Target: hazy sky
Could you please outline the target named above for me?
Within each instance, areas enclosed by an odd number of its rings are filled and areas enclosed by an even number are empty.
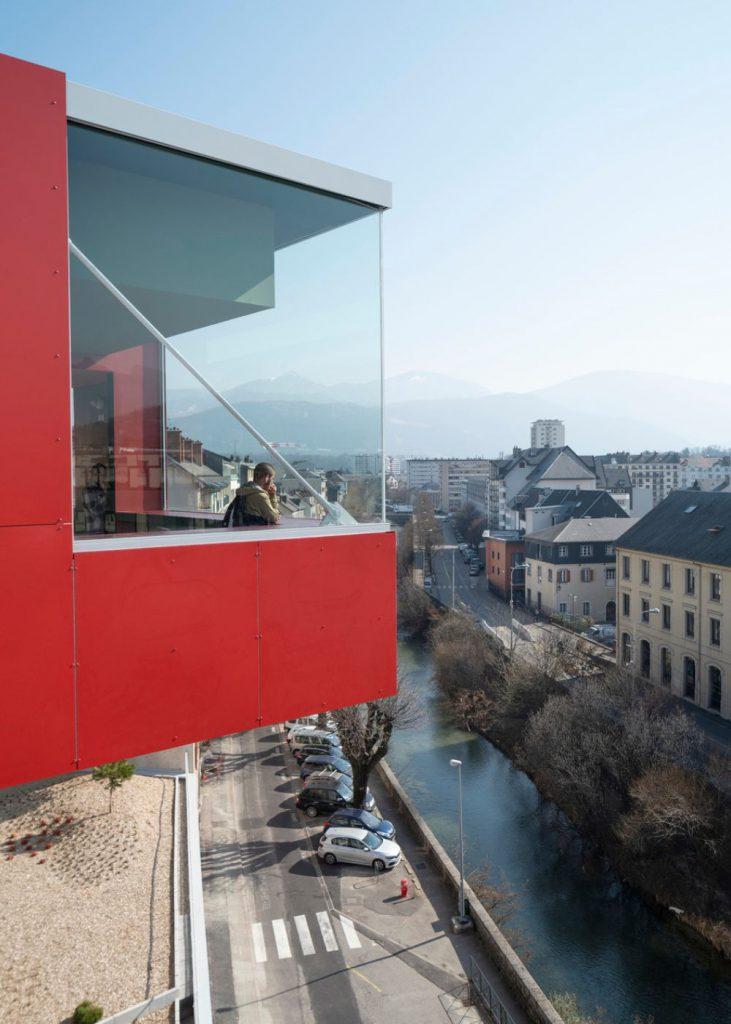
[[[191,3],[183,0],[114,4],[100,0],[4,0],[0,43],[2,51],[63,69],[69,78],[393,180],[395,205],[385,230],[387,373],[424,369],[475,379],[494,390],[524,390],[601,368],[644,369],[731,382],[731,3],[725,2],[514,0],[507,2],[334,0]]]

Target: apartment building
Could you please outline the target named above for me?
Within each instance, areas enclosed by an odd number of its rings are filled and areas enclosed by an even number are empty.
[[[596,489],[596,475],[569,446],[556,448],[515,449],[510,459],[488,459],[487,477],[487,525],[490,530],[521,528],[520,512],[527,501],[534,501],[541,491],[555,489]]]
[[[380,475],[383,467],[383,461],[380,454],[358,454],[354,456],[354,473],[357,475]]]
[[[523,565],[525,554],[525,544],[522,530],[506,531],[486,531],[484,536],[485,548],[485,568],[489,589],[506,601],[510,600],[512,583],[513,600],[517,604],[524,604],[524,570],[518,567]]]
[[[676,451],[658,452],[647,451],[637,454],[617,452],[605,457],[613,465],[628,471],[633,487],[647,489],[651,497],[651,507],[655,506],[673,490],[685,489],[693,487],[704,490],[725,489],[731,486],[731,457],[725,456],[683,455]]]
[[[688,490],[675,491],[624,534],[617,544],[618,634],[617,654],[619,663],[678,696],[726,718],[731,718],[731,494]]]
[[[2,654],[0,788],[164,750],[396,692],[395,543],[377,492],[375,514],[358,522],[286,459],[276,423],[252,422],[225,401],[210,380],[221,325],[246,316],[246,348],[265,369],[275,327],[301,363],[312,333],[302,325],[324,322],[333,336],[349,332],[349,311],[322,299],[344,289],[359,294],[372,327],[357,333],[364,396],[381,366],[380,298],[381,220],[390,203],[389,183],[66,81],[64,73],[0,55],[4,147],[0,183],[4,285],[0,429],[12,447],[16,440],[45,482],[42,489],[29,488],[20,475],[3,474],[0,508],[0,561],[11,585],[0,600]],[[323,514],[309,521],[283,512],[279,525],[222,529],[221,513],[187,506],[194,478],[231,488],[231,473],[205,463],[204,449],[237,450],[214,441],[222,422],[236,434],[239,449],[277,464],[279,481],[291,479]],[[196,424],[196,439],[167,434],[172,386],[203,385],[216,405],[209,436]],[[380,433],[382,407],[364,403],[363,429],[352,448],[371,452]],[[329,351],[329,370],[346,380],[355,362],[349,352]],[[328,659],[348,672],[322,673],[312,638],[326,637]],[[341,450],[342,423],[333,414],[328,450]],[[280,261],[278,252],[296,253],[317,237],[311,256]],[[277,297],[294,292],[303,297],[295,315]],[[174,343],[179,334],[188,338],[184,357]]]
[[[526,605],[541,613],[550,613],[574,620],[580,618],[613,623],[616,616],[615,580],[616,576],[616,549],[619,538],[628,530],[632,522],[624,513],[621,517],[601,519],[591,518],[573,519],[525,536],[525,585]]]
[[[410,490],[416,490],[438,488],[440,492],[440,507],[447,512],[456,511],[465,501],[464,485],[469,478],[475,476],[483,476],[487,474],[490,460],[479,457],[466,459],[411,459],[407,461],[407,485]]]
[[[542,448],[546,447],[553,448],[565,446],[565,429],[563,421],[556,419],[538,419],[531,424],[530,439],[530,448]]]

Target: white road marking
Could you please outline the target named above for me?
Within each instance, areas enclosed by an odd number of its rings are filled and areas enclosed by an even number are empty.
[[[340,921],[348,946],[352,949],[361,948],[361,943],[359,937],[350,919],[341,916]]]
[[[267,955],[263,931],[262,923],[254,923],[251,927],[255,961],[259,963],[267,962]]]
[[[328,951],[334,951],[338,949],[338,944],[327,912],[321,911],[316,914],[318,922],[325,946]]]
[[[311,955],[315,953],[315,949],[305,915],[294,916],[294,920],[302,950],[305,955]]]
[[[282,919],[277,919],[272,921],[272,925],[279,958],[282,959],[290,958],[292,955],[285,924]]]

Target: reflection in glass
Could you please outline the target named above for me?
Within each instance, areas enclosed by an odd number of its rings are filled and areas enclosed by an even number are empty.
[[[71,258],[72,365],[74,402],[75,530],[84,534],[144,532],[163,529],[221,528],[223,514],[241,485],[251,480],[256,462],[283,457],[290,468],[277,466],[277,486],[283,525],[319,525],[335,502],[360,521],[380,520],[383,516],[380,354],[380,214],[370,206],[73,124],[69,127],[70,235],[74,244],[233,409],[227,408],[139,322],[76,257]],[[241,417],[270,444],[263,444],[239,421]]]

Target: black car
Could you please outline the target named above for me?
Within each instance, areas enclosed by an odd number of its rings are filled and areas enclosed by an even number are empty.
[[[336,770],[347,776],[352,776],[352,768],[349,762],[341,756],[327,753],[329,754],[312,754],[307,757],[302,764],[300,775],[300,779],[305,779],[314,772],[329,768],[330,765]]]
[[[392,840],[395,835],[395,829],[391,822],[379,818],[370,812],[359,808],[344,808],[333,812],[324,824],[324,829],[331,827],[347,827],[364,828],[376,834],[382,838]]]
[[[352,778],[336,773],[322,774],[314,773],[305,781],[303,794],[311,789],[320,790],[336,791],[344,794],[346,805],[351,806],[353,801]],[[363,804],[366,810],[372,811],[375,806],[375,800],[370,790],[367,790]]]
[[[312,784],[305,787],[298,795],[295,800],[296,806],[312,819],[322,813],[330,814],[347,807],[349,802],[354,798],[352,790],[342,779],[337,786],[329,786]]]

